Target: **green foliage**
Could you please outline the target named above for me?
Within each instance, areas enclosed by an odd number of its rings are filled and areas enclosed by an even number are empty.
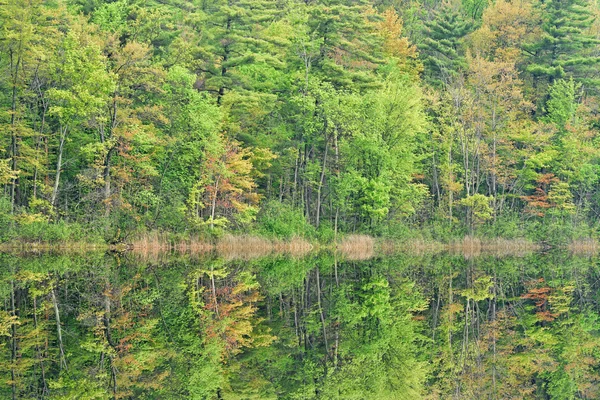
[[[551,87],[549,93],[549,98],[546,104],[546,121],[554,124],[560,131],[564,131],[568,123],[572,123],[577,108],[576,97],[581,88],[581,84],[574,83],[572,76],[569,81],[562,79],[556,80]]]
[[[466,62],[462,48],[462,40],[472,29],[472,24],[465,20],[461,14],[448,5],[442,8],[435,14],[435,18],[426,23],[426,29],[423,42],[419,47],[420,53],[425,68],[424,77],[425,81],[431,84],[439,86],[450,83],[466,66]]]
[[[275,201],[271,201],[263,205],[257,221],[260,227],[260,232],[268,236],[273,236],[283,238],[292,238],[296,236],[301,237],[311,237],[314,233],[314,228],[308,223],[300,210],[293,208],[286,204]]]
[[[590,3],[586,0],[553,0],[543,5],[542,13],[543,17],[542,28],[543,32],[539,40],[528,46],[526,50],[532,55],[530,64],[526,67],[527,71],[541,81],[552,82],[566,76],[585,82],[587,88],[592,91],[597,85],[597,77],[594,71],[594,66],[600,61],[595,55],[593,50],[600,42],[589,33],[594,18]]]
[[[192,235],[220,236],[230,231],[257,232],[279,237],[308,236],[329,242],[340,233],[357,232],[404,237],[422,227],[422,236],[448,239],[473,231],[511,237],[556,234],[559,238],[591,232],[600,209],[598,182],[600,170],[598,99],[597,5],[586,0],[555,0],[531,3],[473,0],[443,2],[359,1],[325,0],[321,1],[223,0],[208,2],[172,1],[10,1],[0,11],[0,185],[6,198],[1,211],[2,240],[65,241],[96,228],[108,242],[126,241],[138,232],[167,231],[179,236]]]
[[[468,212],[471,216],[474,225],[478,225],[483,223],[489,220],[493,217],[493,210],[490,205],[492,199],[484,195],[480,194],[475,194],[460,200],[457,204],[461,205],[467,208]]]

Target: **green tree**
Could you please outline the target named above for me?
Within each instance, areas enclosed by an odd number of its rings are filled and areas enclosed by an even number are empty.
[[[549,98],[546,104],[545,110],[546,114],[545,119],[546,121],[555,125],[561,134],[564,134],[567,124],[572,123],[577,107],[576,99],[578,92],[581,88],[581,84],[576,83],[571,76],[570,80],[559,79],[555,81],[550,88],[549,93]]]
[[[549,85],[562,77],[570,77],[584,84],[586,90],[594,90],[598,83],[595,67],[600,60],[595,54],[595,50],[600,42],[589,33],[593,20],[593,11],[586,0],[553,0],[544,4],[541,12],[543,21],[541,38],[534,43],[525,47],[526,51],[532,57],[525,70],[533,76],[536,93],[540,105],[544,104]]]
[[[455,10],[451,5],[440,8],[431,22],[426,23],[426,30],[423,41],[419,46],[419,54],[423,61],[424,69],[424,81],[438,87],[449,84],[466,66],[462,42],[464,37],[469,33],[472,28],[472,24],[465,20],[460,11]]]
[[[114,87],[114,77],[106,69],[106,60],[101,51],[101,46],[88,30],[84,21],[80,20],[74,22],[60,44],[61,51],[57,53],[52,65],[52,75],[56,86],[49,89],[47,94],[51,104],[49,114],[56,118],[56,137],[58,144],[56,151],[56,162],[54,182],[50,198],[50,202],[53,206],[57,206],[61,175],[63,167],[63,159],[69,133],[80,133],[91,118],[97,117],[108,102],[109,96]]]

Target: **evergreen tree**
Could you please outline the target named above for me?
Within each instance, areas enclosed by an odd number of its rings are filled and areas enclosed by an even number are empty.
[[[425,69],[424,74],[424,80],[428,83],[435,86],[442,86],[449,83],[456,74],[461,70],[466,68],[466,63],[461,46],[462,39],[468,34],[471,29],[472,24],[467,23],[459,12],[447,6],[441,9],[432,21],[426,23],[426,29],[425,38],[419,48]]]
[[[306,8],[308,15],[306,27],[310,33],[312,40],[316,40],[319,45],[318,50],[312,60],[312,66],[323,80],[331,82],[337,88],[350,88],[354,86],[368,85],[373,79],[367,74],[382,63],[382,39],[377,35],[375,23],[379,18],[367,4],[364,0],[351,1],[331,0],[322,0],[310,5]]]
[[[589,32],[593,22],[593,13],[587,0],[552,0],[544,5],[542,12],[543,23],[542,27],[543,33],[540,40],[524,48],[531,56],[531,62],[526,69],[534,78],[534,85],[537,89],[540,100],[545,100],[548,84],[566,76],[570,76],[584,84],[588,90],[597,87],[600,82],[596,66],[600,61],[600,57],[596,56],[597,48],[600,41],[592,36]]]
[[[198,85],[199,89],[216,93],[218,104],[222,104],[227,93],[233,91],[242,92],[251,97],[251,93],[257,87],[246,74],[247,70],[266,65],[281,65],[280,61],[275,57],[273,48],[278,42],[265,33],[265,28],[274,20],[278,12],[277,3],[272,0],[251,1],[247,0],[222,0],[206,6],[198,11],[198,16],[204,24],[205,29],[201,34],[194,67],[200,78]]]

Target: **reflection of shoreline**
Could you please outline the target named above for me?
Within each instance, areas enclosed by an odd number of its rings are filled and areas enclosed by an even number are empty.
[[[371,236],[358,234],[345,236],[337,242],[330,244],[312,243],[300,237],[285,240],[281,240],[249,235],[227,235],[213,242],[199,239],[173,241],[159,234],[154,234],[142,237],[125,244],[103,244],[80,242],[68,242],[55,244],[40,242],[13,242],[0,244],[0,252],[18,255],[67,254],[81,254],[98,252],[129,253],[149,258],[156,258],[176,254],[217,256],[232,260],[237,259],[247,260],[265,257],[272,255],[288,255],[294,257],[304,257],[310,254],[321,251],[335,253],[347,260],[367,260],[375,257],[398,254],[423,255],[442,253],[462,255],[466,258],[474,258],[480,256],[519,257],[554,249],[552,247],[525,239],[505,239],[499,238],[485,239],[469,236],[446,243],[419,239],[400,241],[375,238]],[[595,239],[577,239],[564,246],[556,246],[556,250],[566,250],[576,256],[594,256],[599,253],[600,245]]]
[[[286,241],[274,240],[248,235],[238,236],[226,235],[215,243],[199,240],[193,240],[174,242],[164,241],[157,237],[150,239],[146,238],[134,241],[127,247],[127,251],[140,255],[150,257],[165,254],[181,254],[202,255],[216,254],[227,259],[254,259],[272,255],[283,254],[298,257],[302,257],[310,253],[313,249],[313,245],[304,239],[296,238]]]

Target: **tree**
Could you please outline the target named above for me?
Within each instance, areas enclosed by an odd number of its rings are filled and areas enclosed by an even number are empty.
[[[437,87],[441,87],[448,84],[464,69],[465,65],[464,52],[462,48],[462,39],[469,33],[472,25],[465,21],[460,12],[449,5],[441,8],[435,15],[437,17],[427,24],[423,42],[419,47],[419,53],[423,61],[424,69],[424,80],[428,83]]]
[[[402,36],[403,32],[403,21],[393,8],[387,8],[382,15],[382,21],[377,23],[378,33],[384,39],[383,47],[383,51],[387,56],[392,57],[400,63],[399,67],[402,71],[406,71],[410,74],[417,76],[422,69],[422,65],[418,61],[418,56],[416,47],[410,44],[408,38]]]
[[[352,125],[345,126],[340,123],[341,129],[350,133],[341,139],[341,154],[346,159],[340,179],[339,199],[345,199],[372,223],[392,215],[406,215],[411,213],[423,194],[423,187],[412,180],[418,170],[418,160],[419,142],[426,125],[422,107],[420,90],[404,75],[389,75],[382,88],[371,96],[360,97],[353,100],[362,105],[347,103],[349,115],[345,118],[348,122],[354,120]]]
[[[526,70],[533,78],[538,97],[541,102],[545,102],[548,86],[558,79],[565,77],[570,77],[583,83],[586,91],[594,91],[598,83],[594,67],[600,60],[594,53],[595,49],[600,42],[588,33],[593,21],[593,14],[587,0],[551,0],[542,8],[542,34],[540,39],[534,43],[525,47],[531,58]]]
[[[60,46],[61,50],[53,61],[53,78],[56,86],[48,90],[48,97],[51,103],[49,114],[56,118],[58,148],[56,152],[56,163],[54,183],[50,199],[52,206],[57,206],[58,195],[63,164],[63,158],[68,135],[70,131],[84,128],[91,118],[97,116],[101,110],[108,102],[108,96],[114,87],[114,77],[106,71],[106,61],[101,52],[101,47],[87,30],[82,20],[74,23],[63,39]]]
[[[0,66],[4,72],[0,83],[8,95],[1,102],[3,114],[0,122],[6,135],[0,137],[0,147],[7,152],[3,159],[9,159],[11,181],[2,184],[8,186],[12,212],[19,205],[25,204],[27,199],[26,177],[34,175],[33,191],[35,198],[37,187],[37,173],[43,169],[44,157],[41,147],[41,142],[47,128],[46,120],[48,108],[47,101],[42,93],[47,75],[47,61],[56,43],[57,32],[54,25],[62,10],[52,12],[46,9],[41,2],[10,1],[0,9],[0,19],[3,39],[0,43],[0,53],[4,56]]]
[[[465,206],[467,209],[467,223],[471,230],[472,231],[477,226],[489,220],[493,217],[493,210],[490,206],[490,201],[493,199],[481,194],[477,193],[460,200],[458,204]]]
[[[540,33],[539,25],[541,24],[539,10],[535,10],[531,2],[510,2],[502,0],[495,2],[484,10],[481,26],[470,35],[468,41],[472,47],[475,54],[491,60],[507,62],[513,61],[520,64],[524,58],[522,48],[527,45],[539,39]]]
[[[217,104],[222,105],[227,92],[236,92],[242,95],[242,99],[251,103],[259,100],[260,95],[244,72],[244,68],[252,68],[265,64],[279,66],[280,62],[274,54],[273,48],[277,43],[267,35],[265,29],[278,12],[275,1],[271,0],[250,1],[242,0],[222,0],[210,5],[206,4],[199,12],[199,16],[210,22],[199,44],[197,56],[194,67],[197,73],[201,74],[200,89],[215,93],[217,98]],[[229,105],[235,107],[247,107],[247,104]]]
[[[554,124],[557,128],[562,136],[565,132],[565,130],[568,123],[572,123],[577,108],[576,97],[581,88],[581,84],[577,84],[571,76],[570,80],[558,79],[552,85],[549,91],[549,98],[546,104],[545,111],[546,112],[545,121]]]
[[[206,152],[206,157],[202,163],[202,173],[200,179],[189,194],[188,206],[193,218],[201,225],[204,217],[212,229],[215,224],[224,226],[233,221],[243,224],[251,222],[255,217],[258,210],[257,205],[260,197],[254,190],[256,186],[254,181],[253,172],[252,155],[249,149],[240,148],[238,143],[220,137],[216,143],[211,143]]]

